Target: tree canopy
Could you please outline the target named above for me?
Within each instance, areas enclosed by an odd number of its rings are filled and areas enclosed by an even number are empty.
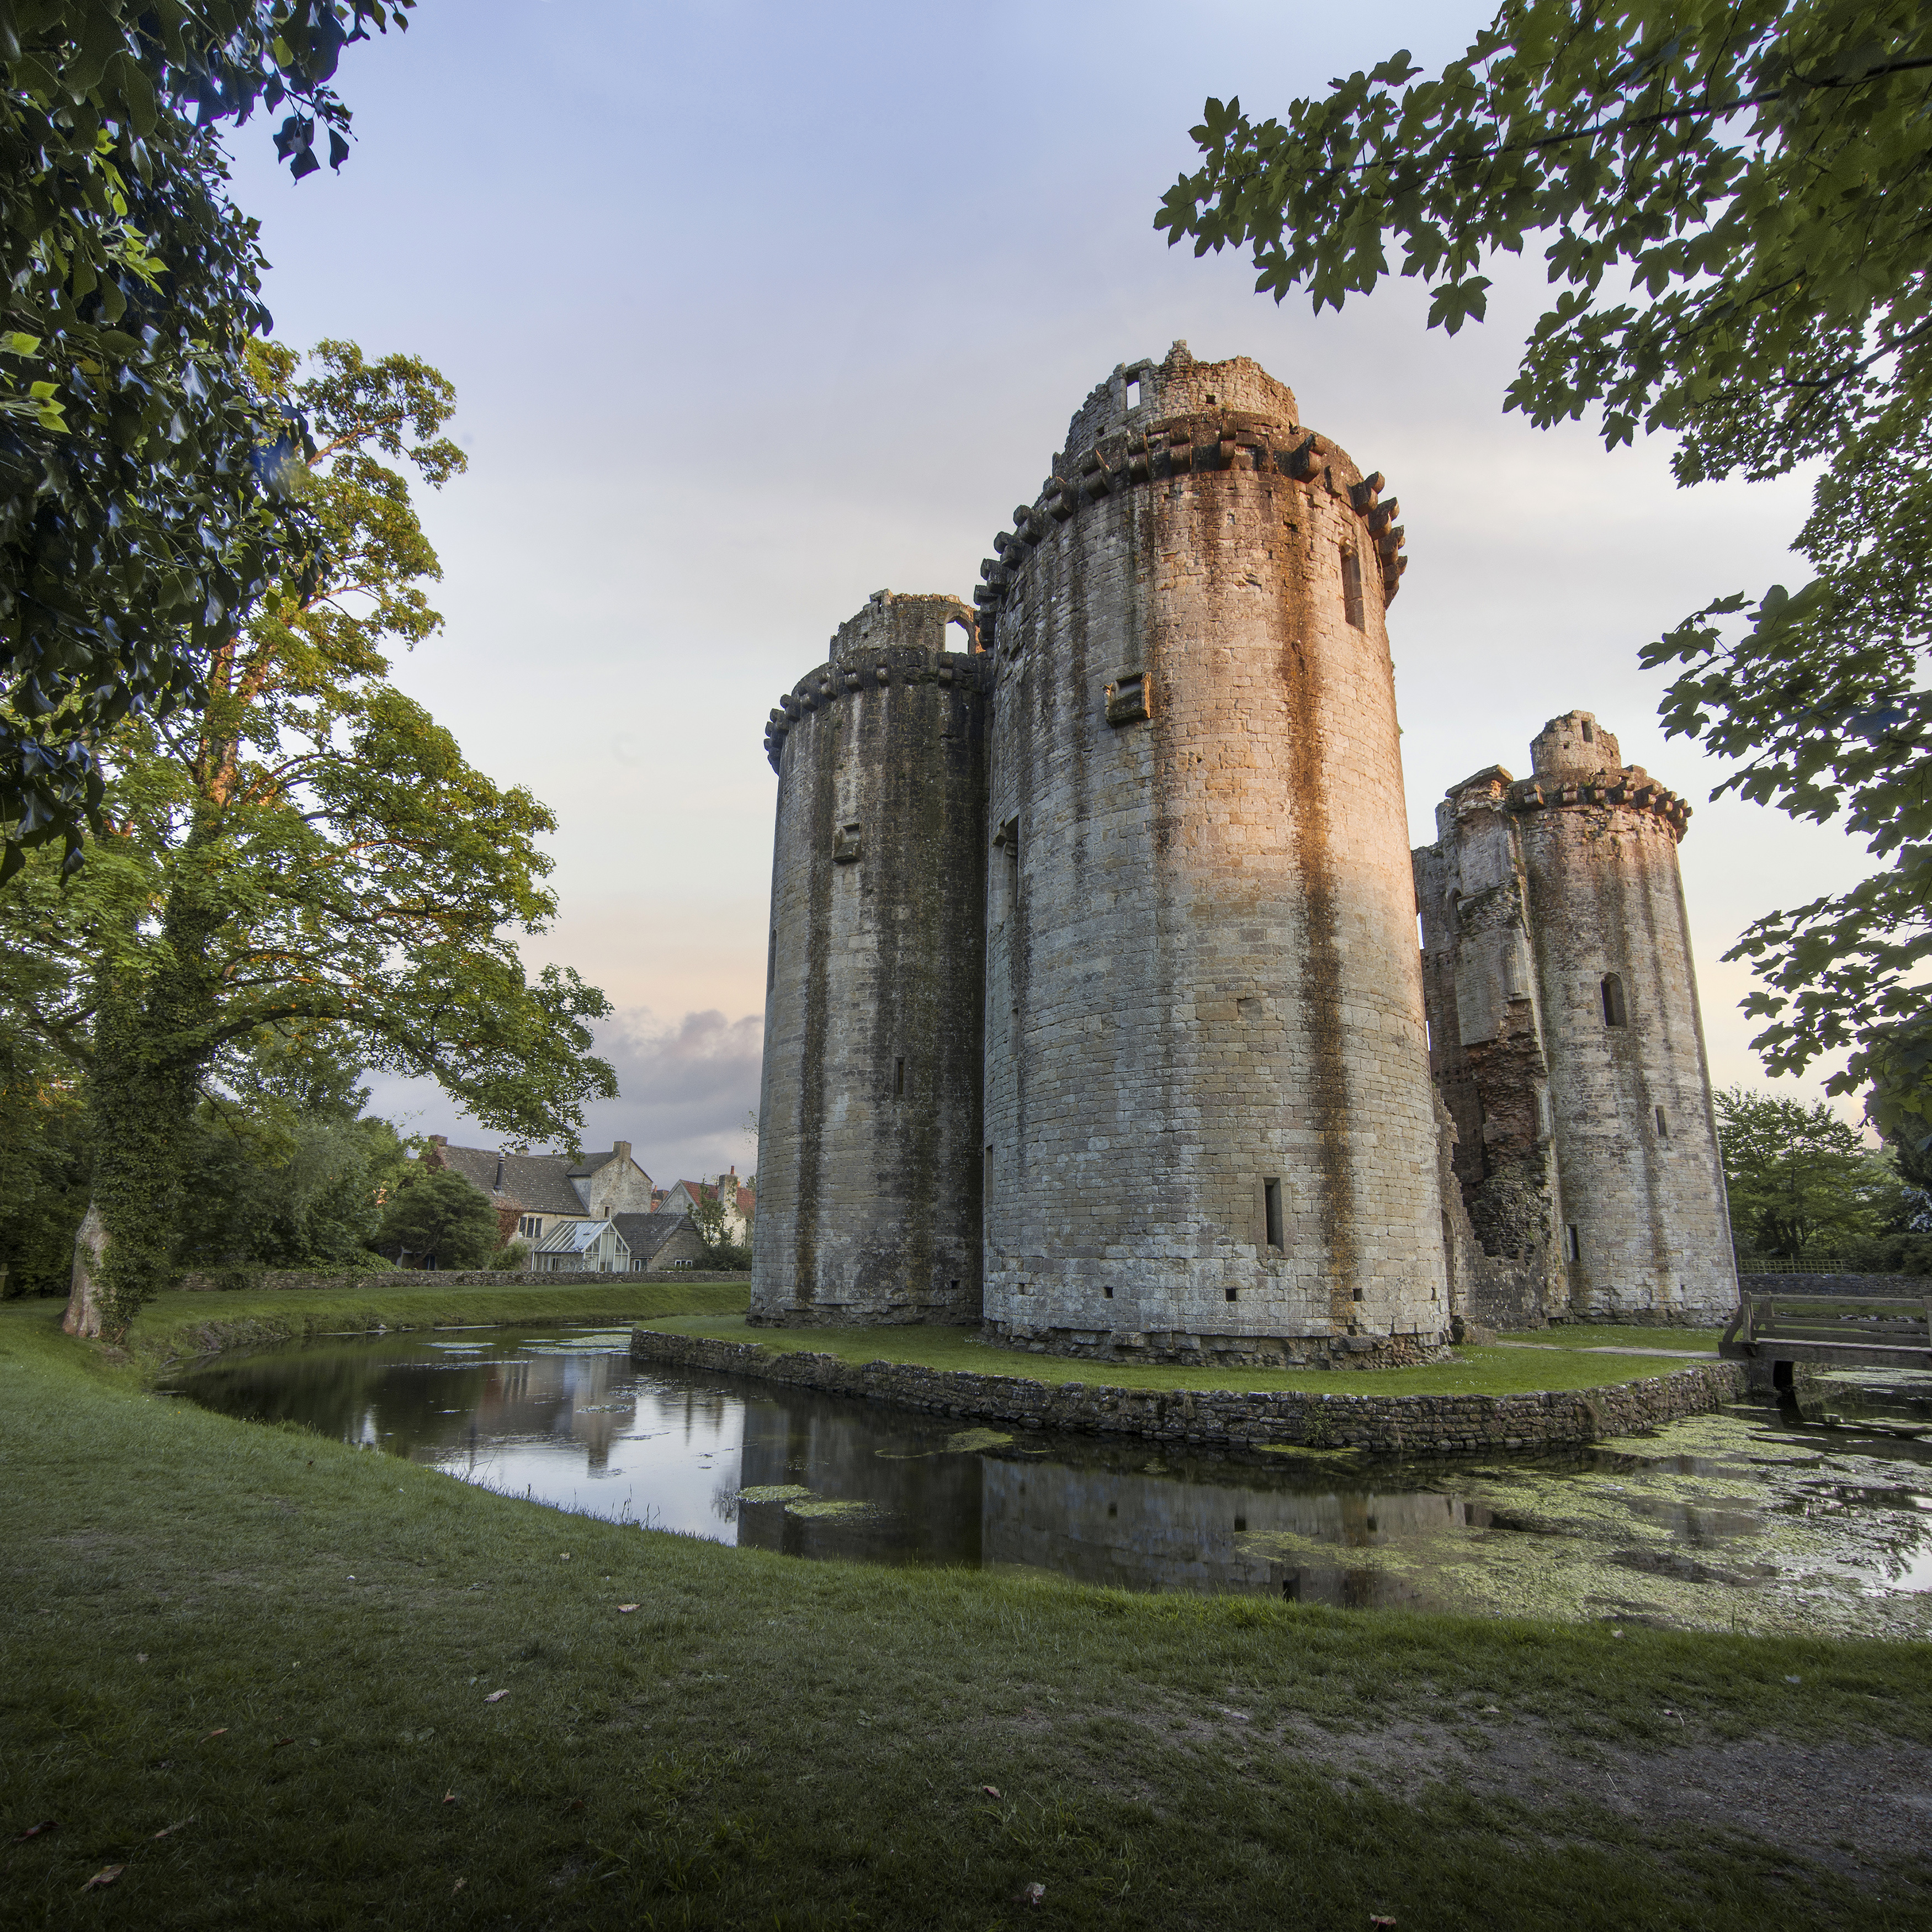
[[[440,624],[422,587],[439,569],[410,502],[404,465],[436,485],[463,468],[462,452],[442,433],[454,398],[437,372],[406,356],[369,361],[351,344],[324,343],[305,375],[290,350],[257,344],[250,368],[262,394],[314,424],[314,454],[290,486],[323,538],[320,572],[277,583],[236,638],[202,646],[194,661],[203,703],[166,717],[130,715],[104,744],[103,831],[77,874],[43,848],[0,892],[0,1007],[42,1053],[84,1072],[95,1146],[94,1202],[110,1243],[101,1263],[109,1325],[123,1322],[174,1267],[184,1210],[180,1157],[198,1093],[230,1049],[290,1030],[322,1030],[370,1065],[435,1077],[482,1124],[515,1137],[576,1142],[586,1100],[616,1090],[587,1027],[608,1004],[567,968],[526,976],[517,940],[543,928],[555,910],[538,840],[554,820],[525,790],[500,786],[466,763],[451,735],[389,680],[386,647],[426,638]]]
[[[1904,1191],[1894,1162],[1864,1144],[1856,1130],[1822,1102],[1808,1102],[1734,1086],[1714,1095],[1735,1239],[1744,1253],[1796,1259],[1816,1254],[1840,1255],[1904,1229]]]
[[[247,345],[268,328],[256,227],[231,206],[216,130],[262,107],[288,110],[274,141],[297,180],[318,169],[318,132],[338,167],[349,154],[349,111],[329,86],[345,44],[406,22],[409,0],[8,0],[0,6],[0,882],[19,866],[23,850],[52,839],[78,866],[83,830],[103,800],[98,740],[124,718],[199,702],[200,670],[275,574],[301,570],[320,540],[290,483],[290,462],[308,451],[304,426],[248,380]]]
[[[1430,322],[1453,332],[1485,314],[1494,258],[1539,244],[1554,297],[1532,328],[1504,404],[1542,427],[1597,410],[1607,446],[1670,431],[1678,481],[1769,477],[1820,462],[1814,512],[1793,546],[1817,574],[1796,591],[1725,592],[1643,652],[1646,664],[1679,667],[1662,705],[1666,727],[1738,764],[1718,788],[1862,835],[1885,866],[1850,892],[1766,916],[1738,943],[1760,978],[1745,1007],[1768,1022],[1754,1042],[1774,1072],[1850,1051],[1831,1091],[1871,1090],[1874,1117],[1916,1148],[1932,1143],[1932,700],[1924,671],[1932,627],[1932,18],[1913,0],[1508,0],[1461,57],[1429,77],[1402,51],[1267,120],[1212,99],[1193,134],[1204,164],[1168,190],[1155,225],[1204,250],[1248,245],[1264,292],[1307,292],[1318,311],[1400,272],[1430,287]]]
[[[377,1252],[405,1264],[412,1261],[422,1265],[433,1258],[438,1268],[446,1270],[482,1269],[500,1246],[496,1215],[486,1197],[460,1174],[448,1169],[413,1172],[406,1177],[386,1205],[374,1242]]]

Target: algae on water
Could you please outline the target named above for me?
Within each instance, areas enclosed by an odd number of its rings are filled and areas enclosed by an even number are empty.
[[[770,1484],[749,1486],[737,1492],[738,1501],[757,1504],[775,1502],[786,1503],[809,1497],[812,1492],[807,1486],[795,1484]]]

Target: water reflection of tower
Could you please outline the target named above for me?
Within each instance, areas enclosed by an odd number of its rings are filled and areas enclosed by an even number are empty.
[[[772,1504],[740,1508],[740,1544],[808,1556],[864,1552],[872,1558],[895,1556],[904,1561],[976,1565],[980,1562],[981,1456],[944,1451],[928,1422],[908,1418],[904,1452],[880,1450],[881,1420],[874,1414],[802,1393],[746,1404],[740,1487],[796,1484],[823,1496],[871,1505],[869,1515],[845,1520],[801,1519]]]
[[[584,1445],[589,1469],[600,1471],[608,1468],[612,1443],[634,1420],[634,1399],[620,1406],[610,1402],[613,1369],[622,1359],[608,1355],[573,1355],[536,1354],[495,1366],[485,1382],[471,1425],[472,1456],[478,1434],[498,1438],[566,1436]]]

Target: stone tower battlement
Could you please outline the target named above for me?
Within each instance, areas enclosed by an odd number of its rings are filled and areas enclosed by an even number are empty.
[[[1454,785],[1437,808],[1438,842],[1412,854],[1421,923],[1432,1070],[1457,1132],[1451,1164],[1480,1255],[1474,1298],[1478,1319],[1510,1327],[1552,1315],[1615,1319],[1703,1320],[1730,1306],[1736,1288],[1677,851],[1691,808],[1639,767],[1622,766],[1618,740],[1586,711],[1551,719],[1532,744],[1533,776],[1519,781],[1498,765]]]
[[[947,595],[912,596],[880,590],[857,614],[840,626],[830,642],[833,656],[802,676],[768,716],[764,749],[775,771],[779,770],[786,737],[800,718],[850,694],[875,686],[926,682],[973,689],[984,688],[987,679],[978,659],[976,616],[970,606]],[[946,650],[949,633],[956,627],[970,649],[963,652]]]
[[[1036,551],[1085,506],[1150,484],[1221,471],[1258,472],[1324,490],[1360,526],[1361,557],[1373,557],[1376,585],[1383,606],[1393,601],[1407,564],[1398,502],[1380,500],[1385,479],[1378,472],[1365,477],[1352,459],[1330,440],[1300,426],[1294,393],[1245,357],[1221,363],[1198,363],[1178,341],[1163,362],[1124,364],[1092,393],[1070,422],[1068,440],[1032,504],[1015,508],[1012,528],[995,535],[993,556],[982,560],[974,600],[980,611],[982,644],[993,649],[999,612]]]
[[[953,625],[971,638],[971,612],[955,598],[877,592],[832,638],[832,658],[801,680],[768,728],[767,747],[778,772],[752,1318],[788,1326],[866,1320],[971,1321],[980,1308],[980,1138],[988,691],[980,656],[942,648]]]

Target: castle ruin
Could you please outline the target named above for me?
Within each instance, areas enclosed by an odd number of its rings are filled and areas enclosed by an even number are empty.
[[[1707,1319],[1731,1306],[1736,1286],[1676,851],[1689,808],[1634,767],[1586,713],[1556,719],[1535,743],[1528,781],[1493,767],[1456,788],[1438,811],[1438,843],[1409,852],[1385,611],[1405,566],[1396,504],[1334,444],[1300,425],[1294,394],[1247,358],[1202,364],[1178,344],[1164,362],[1124,366],[1086,399],[1046,482],[995,542],[974,604],[878,592],[770,715],[766,750],[778,774],[752,1318],[770,1324],[972,1322],[1011,1343],[1104,1357],[1372,1366],[1428,1358],[1460,1320]]]

